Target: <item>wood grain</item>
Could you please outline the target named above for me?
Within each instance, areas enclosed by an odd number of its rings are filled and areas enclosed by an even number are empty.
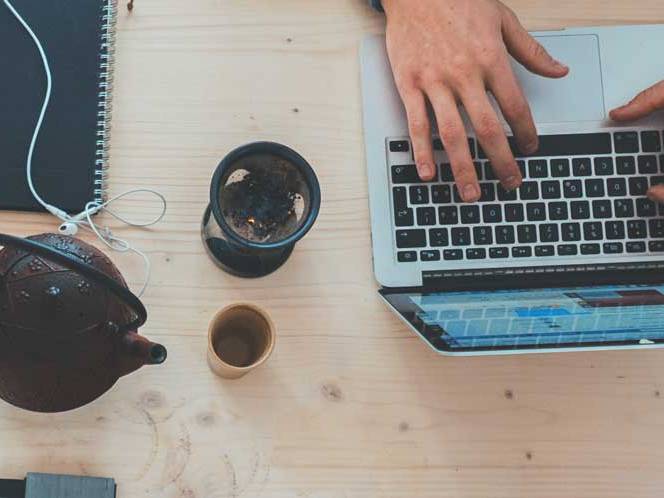
[[[169,347],[170,357],[163,367],[146,368],[123,380],[100,401],[72,413],[48,416],[26,413],[0,405],[0,467],[5,477],[22,478],[27,471],[110,476],[118,481],[118,498],[343,497],[557,498],[658,497],[664,485],[664,370],[661,352],[623,352],[448,360],[434,355],[380,304],[372,274],[357,51],[364,34],[383,30],[383,17],[371,12],[364,0],[309,1],[305,0],[139,0],[131,15],[123,11],[119,22],[111,180],[112,192],[139,186],[157,187],[170,199],[165,223],[150,231],[117,229],[150,254],[154,264],[153,283],[144,299],[151,315],[143,333]],[[283,142],[297,149],[314,165],[322,184],[324,200],[319,222],[282,271],[259,281],[242,281],[219,272],[205,254],[198,235],[211,175],[218,161],[235,146],[261,138]],[[237,382],[221,381],[210,373],[205,361],[207,323],[218,309],[235,301],[251,301],[270,311],[278,327],[277,350],[268,365]],[[664,21],[664,4],[657,0],[517,1],[509,2],[529,29],[542,29],[576,25]],[[55,229],[52,218],[43,215],[7,213],[0,215],[0,231],[23,235]],[[141,280],[141,264],[130,257],[112,255],[134,286]],[[149,217],[158,207],[143,199],[126,201],[119,210]]]

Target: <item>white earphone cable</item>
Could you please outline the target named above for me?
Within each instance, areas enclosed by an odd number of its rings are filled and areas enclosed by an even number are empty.
[[[42,207],[62,221],[61,231],[68,230],[75,234],[79,226],[94,233],[102,243],[111,249],[120,252],[133,252],[143,258],[145,265],[145,280],[137,296],[142,296],[148,286],[151,273],[151,265],[149,257],[143,252],[131,246],[129,242],[114,235],[108,227],[100,229],[91,218],[95,214],[104,211],[120,222],[133,227],[149,227],[161,221],[165,215],[167,208],[167,202],[164,196],[155,190],[144,188],[133,189],[115,196],[104,202],[93,201],[86,204],[84,211],[74,216],[46,202],[39,194],[34,185],[32,175],[32,165],[35,148],[52,95],[52,74],[49,62],[41,42],[30,26],[17,11],[9,0],[2,1],[31,37],[41,57],[46,77],[46,87],[44,99],[29,147],[26,163],[26,177],[29,188],[34,198]],[[159,215],[155,218],[146,222],[134,222],[123,217],[108,208],[110,204],[124,197],[139,193],[147,193],[156,196],[162,204],[162,209]],[[108,0],[109,11],[112,7],[112,0]]]

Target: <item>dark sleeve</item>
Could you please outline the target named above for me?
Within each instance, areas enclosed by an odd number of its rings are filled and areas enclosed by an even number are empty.
[[[381,0],[370,0],[370,2],[371,6],[380,11],[383,12],[383,9],[381,4]]]

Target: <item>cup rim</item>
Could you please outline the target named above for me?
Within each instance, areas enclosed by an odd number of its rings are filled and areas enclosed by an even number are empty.
[[[313,226],[319,214],[321,201],[321,193],[319,181],[311,165],[299,154],[289,147],[275,142],[261,141],[246,144],[234,149],[221,160],[214,173],[210,190],[210,203],[215,220],[225,235],[233,242],[241,247],[260,250],[270,250],[279,249],[293,245],[305,236]],[[299,229],[289,236],[277,242],[262,243],[250,241],[237,234],[227,223],[222,213],[219,198],[221,187],[221,179],[226,170],[237,161],[249,155],[267,153],[275,155],[289,161],[300,169],[310,190],[311,196],[309,213]]]
[[[276,331],[274,323],[270,315],[264,310],[256,305],[246,302],[238,302],[227,306],[216,312],[210,322],[208,328],[208,352],[213,355],[214,359],[225,367],[240,372],[248,372],[253,370],[265,363],[272,354],[276,344]],[[231,364],[223,360],[214,348],[213,339],[213,327],[221,316],[232,310],[238,308],[243,308],[248,309],[258,314],[266,321],[270,335],[269,340],[269,345],[261,355],[258,360],[250,365],[244,367],[240,367]]]

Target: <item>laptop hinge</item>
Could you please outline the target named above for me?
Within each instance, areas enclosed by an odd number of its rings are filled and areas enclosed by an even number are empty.
[[[640,263],[620,263],[589,265],[562,265],[534,267],[517,267],[424,271],[422,274],[423,288],[429,291],[448,291],[537,288],[570,286],[648,284],[660,283],[664,281],[664,261]]]

